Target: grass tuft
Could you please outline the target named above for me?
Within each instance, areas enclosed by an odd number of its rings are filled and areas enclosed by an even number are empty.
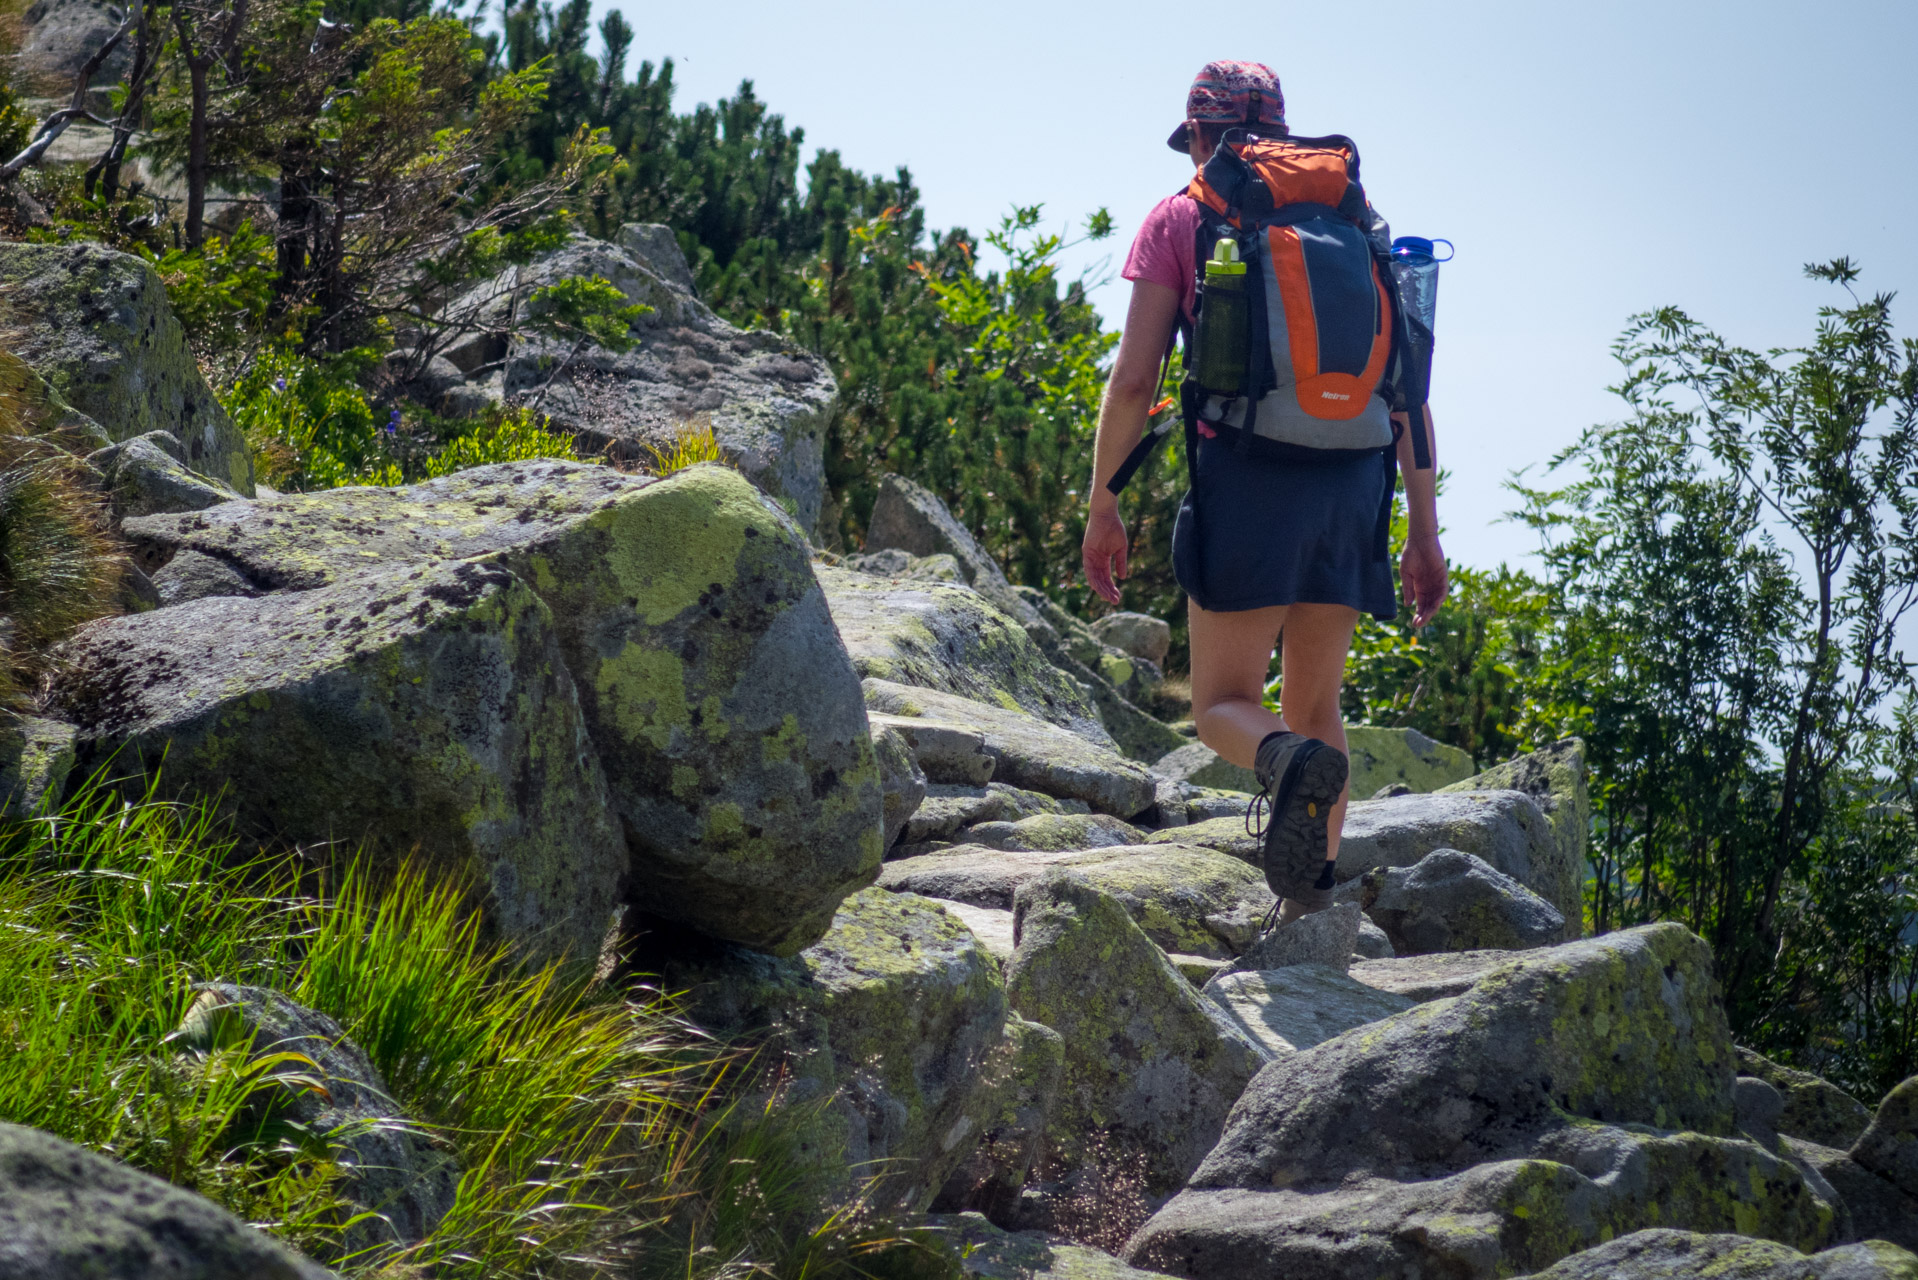
[[[0,825],[0,1119],[39,1127],[200,1192],[352,1277],[431,1275],[449,1280],[538,1276],[916,1280],[954,1275],[951,1255],[931,1233],[902,1229],[874,1209],[819,1140],[837,1118],[828,1099],[797,1105],[743,1047],[718,1044],[684,1021],[671,998],[646,986],[621,990],[556,967],[532,967],[485,939],[459,885],[417,867],[382,876],[359,863],[325,874],[298,856],[261,853],[233,841],[208,805],[165,802],[154,789],[130,799],[97,774],[57,811]],[[199,981],[271,986],[335,1018],[368,1054],[411,1115],[451,1144],[465,1170],[451,1211],[430,1238],[408,1251],[342,1257],[353,1210],[325,1143],[293,1140],[261,1122],[261,1092],[287,1087],[278,1063],[216,1037],[176,1037]]]
[[[672,437],[663,447],[649,444],[643,446],[650,458],[650,463],[645,465],[645,469],[662,478],[701,463],[716,463],[732,467],[710,423],[699,425],[688,423],[680,426]]]

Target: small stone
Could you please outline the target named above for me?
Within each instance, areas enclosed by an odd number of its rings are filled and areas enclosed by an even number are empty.
[[[1149,615],[1132,612],[1117,612],[1100,618],[1091,624],[1092,633],[1102,642],[1135,657],[1163,666],[1171,644],[1171,627],[1163,620]]]
[[[1387,934],[1369,919],[1362,919],[1354,952],[1355,958],[1370,959],[1393,958],[1396,953]]]
[[[1435,849],[1410,868],[1390,867],[1366,875],[1362,899],[1366,913],[1387,935],[1398,955],[1493,949],[1520,950],[1558,942],[1564,930],[1565,918],[1553,907],[1510,876],[1499,873],[1481,859],[1456,849]]]
[[[1812,1073],[1785,1067],[1741,1046],[1737,1049],[1739,1074],[1764,1079],[1780,1091],[1785,1103],[1777,1123],[1778,1132],[1829,1148],[1848,1151],[1872,1122],[1873,1112],[1852,1095]]]
[[[1765,1080],[1741,1075],[1735,1082],[1734,1101],[1734,1122],[1736,1129],[1772,1152],[1779,1149],[1778,1121],[1784,1106],[1784,1100],[1778,1090]]]
[[[883,847],[890,849],[905,830],[926,796],[927,782],[906,735],[895,726],[882,723],[869,726],[881,778]]]
[[[1106,814],[1067,815],[1063,814],[1042,814],[1013,821],[988,821],[962,829],[954,838],[960,842],[1009,851],[1066,851],[1144,844],[1145,832]]]
[[[868,722],[876,728],[886,728],[899,733],[912,751],[916,761],[929,783],[948,786],[982,786],[992,777],[995,759],[985,751],[985,735],[969,726],[932,719],[889,715],[869,710]]]
[[[1358,941],[1361,913],[1355,903],[1334,903],[1330,907],[1275,926],[1252,943],[1237,959],[1234,968],[1241,970],[1271,970],[1299,964],[1319,964],[1343,973],[1348,969]]]

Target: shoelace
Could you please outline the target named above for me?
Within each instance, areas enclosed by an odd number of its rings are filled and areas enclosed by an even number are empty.
[[[1254,841],[1262,841],[1264,836],[1265,820],[1271,804],[1268,789],[1262,788],[1254,797],[1247,809],[1244,822],[1246,832]]]
[[[1275,898],[1274,902],[1262,919],[1255,940],[1261,939],[1277,926],[1283,902],[1283,898]]]

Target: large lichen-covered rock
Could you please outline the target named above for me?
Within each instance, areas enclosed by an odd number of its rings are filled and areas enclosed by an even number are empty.
[[[1532,796],[1549,818],[1560,842],[1562,864],[1576,869],[1581,883],[1588,849],[1591,814],[1587,769],[1583,741],[1572,737],[1495,766],[1462,781],[1438,789],[1443,792],[1518,789]],[[1582,936],[1582,912],[1567,913],[1566,940]]]
[[[261,590],[304,591],[385,565],[481,559],[511,571],[545,601],[632,850],[634,895],[642,908],[732,940],[789,953],[821,937],[840,898],[869,881],[881,857],[882,786],[858,683],[812,574],[806,541],[788,518],[730,469],[698,465],[658,482],[576,462],[497,463],[406,488],[336,490],[125,522],[152,562],[184,549],[223,560]]]
[[[17,1277],[83,1277],[87,1280],[148,1280],[162,1275],[172,1280],[330,1280],[331,1274],[202,1197],[38,1130],[0,1123],[0,1270]]]
[[[157,431],[169,432],[185,448],[187,466],[247,496],[255,492],[251,456],[242,432],[227,416],[201,374],[157,274],[142,259],[78,240],[64,244],[0,243],[0,285],[5,287],[9,317],[20,335],[11,347],[65,402],[100,425],[115,442]]]
[[[839,1128],[820,1155],[820,1179],[880,1177],[877,1200],[888,1208],[922,1209],[997,1117],[1002,1094],[987,1086],[982,1073],[1004,1042],[1008,1005],[999,965],[959,919],[930,899],[872,889],[847,896],[822,940],[784,959],[663,929],[636,963],[657,972],[666,988],[685,992],[689,1015],[703,1027],[730,1037],[770,1038],[770,1048],[784,1057],[799,1088],[787,1100],[796,1106],[834,1100],[829,1116]]]
[[[1473,855],[1450,849],[1436,849],[1410,868],[1388,867],[1365,876],[1363,898],[1365,913],[1384,930],[1397,955],[1404,956],[1444,951],[1521,950],[1550,944],[1560,939],[1567,923],[1558,910],[1513,878],[1498,871]]]
[[[688,272],[670,232],[660,235],[628,226],[612,244],[580,235],[531,264],[509,268],[450,304],[446,314],[484,334],[499,334],[500,357],[474,368],[474,385],[495,399],[528,400],[541,395],[540,410],[577,435],[586,454],[606,453],[626,461],[646,461],[648,447],[666,447],[687,428],[710,427],[729,461],[763,491],[783,502],[808,536],[818,527],[825,493],[822,441],[836,386],[824,360],[774,332],[740,330],[717,316],[686,287]],[[558,371],[574,343],[521,329],[505,344],[510,314],[526,309],[532,291],[562,280],[597,275],[607,280],[630,302],[652,308],[632,324],[637,346],[620,355],[589,341]]]
[[[70,96],[77,74],[119,27],[123,14],[107,0],[36,0],[21,14],[26,35],[20,46],[18,70],[23,88]],[[123,78],[131,59],[131,49],[124,39],[95,74],[93,85],[110,85]]]
[[[1399,1013],[1416,1003],[1407,997],[1393,995],[1352,979],[1338,967],[1306,963],[1274,969],[1223,972],[1203,987],[1204,995],[1219,1005],[1244,1035],[1268,1060],[1312,1047],[1352,1029]]]
[[[75,761],[77,731],[72,724],[32,716],[0,713],[0,813],[13,818],[30,817],[59,800],[64,792]]]
[[[1147,844],[1165,844],[1170,843],[1194,845],[1212,849],[1257,867],[1261,858],[1260,840],[1247,831],[1243,813],[1226,816],[1195,820],[1184,826],[1157,831],[1147,837]]]
[[[1779,1132],[1829,1148],[1848,1150],[1871,1124],[1873,1112],[1853,1096],[1815,1074],[1783,1066],[1741,1045],[1737,1050],[1739,1074],[1762,1079],[1779,1090],[1784,1104],[1777,1121]]]
[[[1701,1234],[1661,1227],[1639,1231],[1573,1255],[1535,1274],[1533,1280],[1686,1280],[1708,1276],[1731,1280],[1918,1280],[1918,1256],[1881,1241],[1846,1246],[1807,1256],[1787,1245],[1730,1234]]]
[[[1081,800],[1100,812],[1130,820],[1153,804],[1156,797],[1155,780],[1144,767],[1087,738],[1049,724],[1021,710],[868,677],[864,682],[867,708],[885,714],[960,724],[981,733],[985,751],[995,759],[994,779],[1057,797]]]
[[[1529,1273],[1580,1250],[1649,1225],[1677,1221],[1704,1231],[1762,1235],[1808,1251],[1830,1243],[1832,1208],[1811,1192],[1797,1167],[1750,1142],[1687,1132],[1665,1133],[1597,1126],[1561,1130],[1540,1156],[1481,1164],[1454,1175],[1428,1180],[1371,1179],[1313,1193],[1279,1189],[1190,1189],[1174,1199],[1134,1236],[1122,1255],[1131,1263],[1204,1280],[1243,1280],[1280,1275],[1299,1280],[1339,1280],[1356,1275],[1394,1280],[1416,1280],[1435,1275],[1477,1280]],[[1308,1060],[1328,1046],[1275,1061],[1268,1073]],[[1331,1046],[1367,1036],[1365,1028],[1330,1042]]]
[[[1613,1235],[1668,1221],[1768,1237],[1808,1250],[1829,1242],[1836,1216],[1794,1163],[1732,1134],[1734,1057],[1707,945],[1681,927],[1666,923],[1520,955],[1459,997],[1429,1002],[1270,1064],[1253,1082],[1189,1187],[1134,1238],[1127,1259],[1192,1276],[1492,1276],[1533,1270]]]
[[[1353,978],[1383,991],[1404,995],[1418,1003],[1464,994],[1480,980],[1514,958],[1514,952],[1495,951],[1468,951],[1404,957],[1376,958],[1354,962],[1349,972]]]
[[[1856,1163],[1886,1179],[1908,1196],[1918,1197],[1918,1075],[1904,1080],[1882,1100],[1870,1124],[1851,1149],[1851,1157]]]
[[[816,570],[838,629],[861,676],[950,694],[1004,709],[1027,713],[1109,749],[1114,745],[1085,693],[1048,659],[1017,622],[969,587],[887,581],[858,572],[821,565]]]
[[[461,1170],[446,1144],[434,1138],[393,1098],[381,1073],[332,1018],[303,1006],[276,990],[216,982],[203,985],[183,1022],[176,1046],[203,1053],[226,1048],[243,1048],[255,1059],[288,1052],[304,1060],[267,1069],[269,1078],[298,1074],[302,1083],[253,1097],[281,1118],[294,1121],[328,1143],[343,1174],[335,1190],[357,1210],[342,1242],[346,1256],[386,1245],[412,1246],[430,1235],[453,1205]]]
[[[1346,812],[1338,858],[1340,881],[1346,881],[1375,869],[1413,866],[1435,849],[1448,848],[1474,855],[1544,899],[1569,922],[1580,916],[1583,863],[1569,859],[1552,826],[1531,796],[1514,790],[1409,795],[1374,801],[1353,801]]]
[[[1091,631],[1097,639],[1132,656],[1163,666],[1170,647],[1172,629],[1164,620],[1150,615],[1133,612],[1116,612],[1099,618],[1091,624]]]
[[[1021,886],[1015,901],[1018,947],[1006,976],[1009,999],[1020,1015],[1052,1028],[1064,1038],[1066,1067],[1060,1102],[1048,1132],[1048,1161],[1056,1171],[1102,1161],[1122,1165],[1135,1160],[1138,1200],[1147,1204],[1178,1189],[1211,1146],[1237,1097],[1258,1066],[1257,1053],[1222,1027],[1217,1007],[1201,998],[1115,897],[1073,874],[1062,871]]]
[[[522,580],[498,567],[468,562],[395,570],[308,591],[250,599],[223,597],[90,624],[63,647],[50,701],[79,726],[79,765],[89,770],[108,763],[157,775],[169,793],[216,797],[246,832],[281,842],[351,852],[363,840],[388,857],[411,853],[437,862],[480,894],[496,931],[536,951],[593,960],[614,913],[629,861],[550,611]]]
[[[1834,1149],[1784,1135],[1780,1140],[1781,1153],[1829,1187],[1842,1206],[1843,1229],[1841,1241],[1883,1239],[1907,1249],[1918,1250],[1918,1198],[1906,1194],[1893,1183],[1855,1162],[1847,1151]]]
[[[977,823],[956,834],[956,839],[990,848],[1013,851],[1060,851],[1144,844],[1144,832],[1108,814],[1052,814],[1048,813],[1012,820],[996,820]]]
[[[154,431],[89,454],[86,461],[99,472],[105,483],[111,515],[116,521],[131,516],[198,510],[236,499],[242,496],[220,482],[196,474],[187,468],[185,448],[168,432]]]
[[[1004,1231],[977,1212],[928,1217],[927,1224],[953,1252],[959,1273],[969,1280],[1152,1280],[1156,1274],[1132,1267],[1105,1253],[1040,1231]]]
[[[1114,896],[1151,940],[1169,952],[1217,958],[1232,956],[1249,944],[1273,899],[1260,876],[1242,863],[1208,850],[1176,846],[1114,847],[1077,851],[1002,851],[958,844],[948,849],[888,862],[880,873],[881,886],[986,908],[1011,909],[1020,886],[1057,868],[1069,868],[1081,879]]]
[[[882,799],[882,847],[889,848],[896,842],[925,797],[927,781],[911,745],[898,729],[888,724],[875,724],[870,726],[881,781]]]
[[[1190,742],[1171,751],[1154,762],[1152,767],[1155,774],[1168,780],[1205,788],[1254,794],[1259,788],[1253,770],[1228,762],[1203,743]]]
[[[1024,1183],[1043,1142],[1048,1118],[1057,1104],[1065,1063],[1063,1039],[1051,1029],[1012,1015],[1007,1020],[1004,1039],[981,1070],[980,1083],[986,1095],[979,1106],[982,1128],[969,1154],[949,1174],[931,1207],[937,1212],[976,1211],[999,1223],[1014,1220]]]
[[[1052,662],[1088,692],[1108,733],[1126,756],[1149,763],[1184,745],[1187,739],[1142,707],[1161,702],[1159,692],[1164,676],[1157,666],[1101,642],[1084,621],[1070,614],[1036,588],[1020,587],[1016,591],[1038,617],[1027,625],[1030,632]]]
[[[867,552],[898,550],[915,557],[952,555],[964,582],[1021,625],[1037,617],[1033,609],[1015,592],[999,565],[991,558],[937,496],[919,484],[898,475],[882,475],[864,539]]]
[[[1371,797],[1380,788],[1395,784],[1406,786],[1414,793],[1433,792],[1469,777],[1476,767],[1469,754],[1458,748],[1442,744],[1413,729],[1366,726],[1346,726],[1350,764],[1350,794],[1356,799]]]

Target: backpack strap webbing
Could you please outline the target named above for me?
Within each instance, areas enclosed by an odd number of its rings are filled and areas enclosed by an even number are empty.
[[[1107,490],[1116,497],[1120,494],[1170,432],[1173,421],[1169,419],[1156,426],[1149,426],[1106,484]],[[1157,386],[1162,388],[1169,373],[1174,350],[1185,327],[1185,322],[1182,316],[1169,337],[1159,368]]]

